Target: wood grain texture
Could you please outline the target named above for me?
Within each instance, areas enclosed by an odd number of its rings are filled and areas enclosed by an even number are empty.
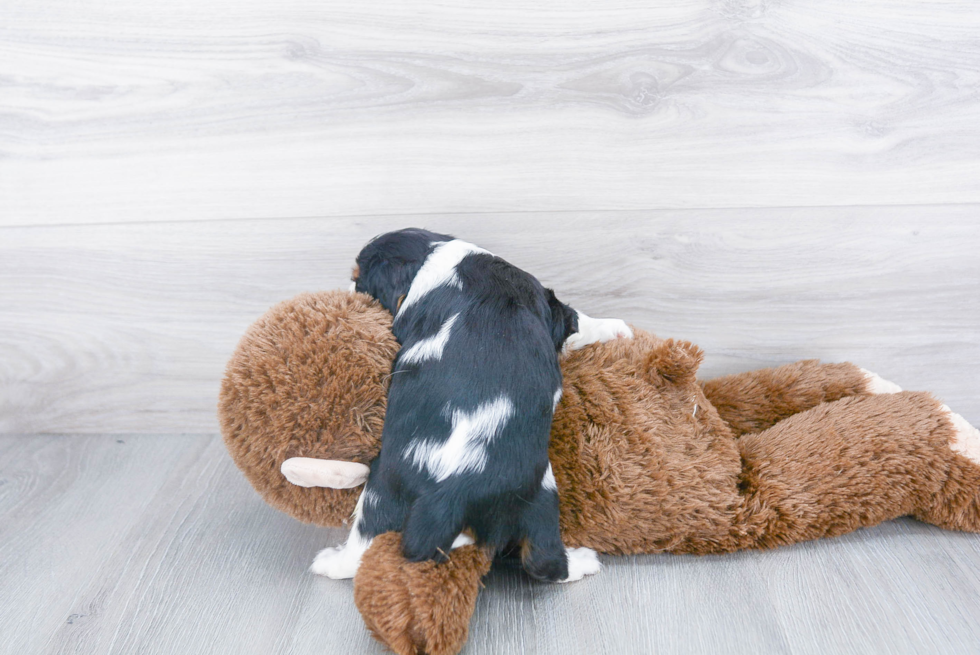
[[[906,388],[933,391],[974,424],[980,423],[980,237],[976,206],[731,210],[390,217],[369,220],[319,219],[172,223],[0,229],[0,433],[135,433],[216,432],[216,399],[224,365],[245,328],[270,306],[299,292],[346,287],[355,253],[374,234],[414,223],[468,238],[535,274],[569,303],[594,316],[616,316],[657,334],[693,340],[707,350],[703,378],[809,358],[855,362]]]
[[[0,225],[504,211],[613,210],[655,208],[980,203],[980,14],[971,0],[828,1],[702,0],[667,2],[556,0],[535,4],[483,0],[457,5],[426,0],[359,2],[185,0],[172,2],[34,0],[0,5]]]
[[[354,606],[351,582],[322,579],[305,571],[317,549],[343,540],[345,532],[304,526],[264,505],[244,480],[215,436],[0,436],[0,610],[0,653],[62,654],[67,653],[143,654],[228,653],[239,655],[383,653],[369,637]],[[617,655],[704,653],[965,653],[980,650],[980,542],[976,535],[948,532],[908,519],[844,536],[763,552],[702,557],[667,555],[602,558],[604,567],[598,576],[570,585],[537,584],[515,569],[497,567],[488,577],[478,601],[464,655],[511,653]]]
[[[5,592],[0,607],[0,653],[290,653],[290,640],[315,630],[320,652],[376,652],[348,594],[331,593],[304,571],[321,541],[339,539],[343,532],[306,527],[266,507],[231,463],[218,437],[125,437],[7,437],[0,440],[6,450],[0,466],[0,479],[7,481],[0,490],[0,584]]]

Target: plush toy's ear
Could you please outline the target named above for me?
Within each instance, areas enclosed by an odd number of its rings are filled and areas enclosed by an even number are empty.
[[[647,366],[649,371],[658,373],[664,380],[677,384],[694,381],[697,370],[703,359],[704,353],[700,348],[690,342],[667,339],[653,348],[647,357]]]
[[[298,457],[293,457],[284,461],[280,468],[281,472],[291,484],[303,487],[320,487],[338,489],[346,489],[358,486],[366,482],[370,470],[367,465],[355,462]]]

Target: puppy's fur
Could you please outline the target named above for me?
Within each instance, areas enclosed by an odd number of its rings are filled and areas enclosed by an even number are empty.
[[[494,550],[519,544],[524,568],[535,578],[553,581],[577,579],[599,567],[594,555],[576,552],[567,555],[559,534],[557,489],[547,456],[552,414],[561,396],[560,351],[570,339],[576,345],[630,333],[622,321],[601,322],[574,311],[527,273],[484,250],[449,236],[416,229],[407,229],[380,236],[368,244],[357,257],[354,288],[375,298],[395,316],[392,330],[402,347],[393,365],[380,455],[372,464],[368,483],[359,501],[351,536],[345,548],[321,553],[313,569],[338,578],[356,570],[361,552],[375,535],[401,530],[404,556],[411,561],[442,559],[452,548],[476,540]]]

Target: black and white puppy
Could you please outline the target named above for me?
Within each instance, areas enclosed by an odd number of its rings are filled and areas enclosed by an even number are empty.
[[[345,546],[320,551],[310,570],[334,578],[352,578],[372,537],[387,531],[401,531],[404,556],[412,562],[443,558],[452,548],[476,541],[497,551],[519,545],[524,569],[535,578],[552,581],[572,581],[599,570],[598,558],[589,548],[565,549],[560,538],[557,486],[547,457],[552,418],[562,392],[559,352],[633,333],[621,320],[592,319],[562,303],[533,276],[482,249],[453,237],[418,229],[406,229],[376,237],[357,256],[353,289],[372,296],[394,315],[393,332],[402,346],[393,364],[380,455],[375,459],[355,512],[351,533]]]

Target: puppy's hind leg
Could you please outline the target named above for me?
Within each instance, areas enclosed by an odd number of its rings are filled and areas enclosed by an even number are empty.
[[[361,562],[361,558],[370,546],[374,536],[390,530],[397,530],[401,528],[405,514],[404,503],[396,496],[386,493],[383,483],[372,487],[369,482],[359,498],[354,512],[351,531],[345,544],[320,550],[310,568],[311,572],[335,579],[346,579],[353,578]]]
[[[596,552],[588,548],[565,548],[561,540],[559,524],[559,508],[557,492],[554,486],[554,479],[550,464],[542,483],[542,487],[522,517],[525,538],[522,543],[522,563],[528,574],[537,579],[553,582],[572,582],[599,571],[600,565]]]
[[[429,560],[444,561],[453,548],[466,544],[467,538],[460,533],[464,526],[464,509],[461,502],[452,494],[441,490],[420,496],[411,507],[402,536],[403,554],[408,561],[419,562]]]
[[[354,513],[351,530],[346,542],[340,546],[326,548],[320,551],[315,558],[310,568],[312,573],[336,579],[348,579],[353,578],[360,564],[361,558],[370,545],[372,539],[363,533],[363,511],[365,500],[370,492],[363,490],[359,498]]]

